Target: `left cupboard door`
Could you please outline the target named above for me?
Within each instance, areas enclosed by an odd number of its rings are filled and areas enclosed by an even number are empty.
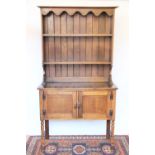
[[[42,120],[59,119],[72,119],[77,118],[77,110],[76,106],[77,100],[76,91],[66,91],[56,90],[56,91],[45,89],[47,90],[42,90],[40,93],[40,106],[41,118]]]

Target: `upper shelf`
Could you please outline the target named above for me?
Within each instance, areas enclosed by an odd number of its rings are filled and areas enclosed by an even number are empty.
[[[43,34],[43,37],[112,37],[112,34]]]

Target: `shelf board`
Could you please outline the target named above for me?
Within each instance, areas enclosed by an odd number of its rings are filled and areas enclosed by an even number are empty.
[[[111,34],[43,34],[43,37],[110,37],[113,35]]]
[[[47,65],[61,64],[113,64],[111,62],[107,61],[69,61],[67,62],[45,62],[42,64]]]

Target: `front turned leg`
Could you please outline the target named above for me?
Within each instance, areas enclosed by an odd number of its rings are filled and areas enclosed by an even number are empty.
[[[44,151],[45,141],[44,128],[44,120],[41,120],[41,150]]]
[[[110,139],[112,147],[115,147],[114,132],[115,126],[115,120],[111,120],[111,135]]]
[[[109,140],[110,138],[110,120],[107,120],[106,129],[106,139]]]
[[[49,139],[49,120],[45,120],[45,138],[48,139]]]

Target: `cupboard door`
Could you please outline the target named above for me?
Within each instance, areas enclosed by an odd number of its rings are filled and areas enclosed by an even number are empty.
[[[87,119],[111,119],[113,114],[113,110],[111,104],[111,93],[112,92],[104,90],[106,91],[83,91],[79,92],[79,99],[78,104],[80,105],[79,107],[78,114],[80,118]]]
[[[45,120],[52,119],[70,119],[78,117],[76,115],[77,111],[76,110],[76,92],[68,91],[57,91],[45,90],[44,93],[44,99],[42,105],[42,111],[44,114],[42,113],[42,118],[44,117]]]

